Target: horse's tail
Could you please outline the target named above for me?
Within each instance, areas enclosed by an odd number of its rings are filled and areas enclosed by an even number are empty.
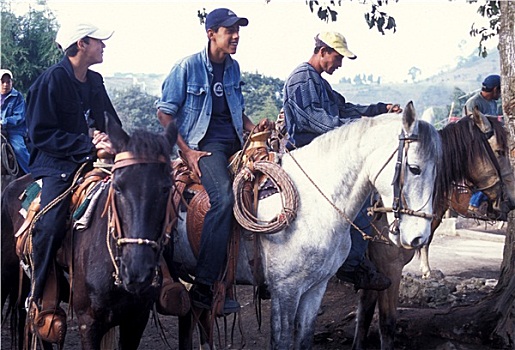
[[[23,338],[23,333],[24,325],[21,324],[20,319],[25,318],[20,314],[25,311],[20,306],[18,295],[11,289],[9,295],[7,296],[8,302],[6,311],[5,316],[2,317],[2,327],[8,318],[9,319],[10,333],[11,345],[11,349],[20,349],[20,342]]]

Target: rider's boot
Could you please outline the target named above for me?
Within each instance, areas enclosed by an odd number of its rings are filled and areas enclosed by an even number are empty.
[[[66,313],[59,305],[59,286],[58,273],[54,262],[52,262],[48,270],[46,281],[38,281],[38,283],[44,283],[43,297],[39,300],[32,300],[30,304],[29,314],[29,318],[32,328],[32,332],[36,334],[42,340],[48,342],[57,344],[62,348],[64,342],[67,329],[66,318]]]
[[[161,270],[163,278],[162,284],[158,301],[156,304],[156,309],[159,314],[177,316],[185,316],[190,309],[191,305],[189,294],[184,285],[180,282],[175,282],[171,276],[168,266],[164,258],[161,256]]]

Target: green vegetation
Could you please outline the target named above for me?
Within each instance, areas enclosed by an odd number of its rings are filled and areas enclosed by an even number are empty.
[[[255,123],[264,118],[275,120],[282,107],[282,92],[284,84],[283,80],[277,78],[267,77],[257,73],[252,73],[242,72],[242,79],[245,84],[242,88],[246,107],[245,112],[250,119]]]
[[[56,20],[53,14],[46,6],[46,2],[42,1],[35,7],[30,9],[29,12],[22,16],[17,16],[10,10],[10,2],[1,1],[1,64],[3,69],[9,69],[13,72],[16,89],[25,94],[33,81],[47,68],[58,61],[62,55],[54,42],[58,26]]]
[[[124,129],[125,130],[130,133],[137,129],[144,129],[155,132],[161,132],[163,129],[158,120],[154,106],[157,97],[147,93],[139,86],[131,86],[123,90],[114,90],[109,92],[113,104],[122,122]]]

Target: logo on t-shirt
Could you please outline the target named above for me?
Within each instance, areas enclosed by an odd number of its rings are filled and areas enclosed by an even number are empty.
[[[223,90],[223,86],[221,82],[216,82],[213,86],[213,91],[214,95],[218,97],[222,97],[224,92]]]

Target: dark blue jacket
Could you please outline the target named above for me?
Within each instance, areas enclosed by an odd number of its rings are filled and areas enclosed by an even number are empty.
[[[89,126],[105,132],[104,117],[104,111],[115,117],[117,122],[121,123],[106,92],[102,76],[94,71],[88,70],[87,75],[87,81],[91,86],[89,119],[87,123],[81,103],[80,90],[80,82],[75,78],[71,62],[65,56],[60,62],[52,66],[41,75],[30,88],[27,97],[26,120],[29,140],[28,147],[31,154],[29,166],[33,177],[37,179],[46,176],[57,176],[65,180],[72,176],[82,163],[93,160],[95,156],[95,148],[89,135]]]

